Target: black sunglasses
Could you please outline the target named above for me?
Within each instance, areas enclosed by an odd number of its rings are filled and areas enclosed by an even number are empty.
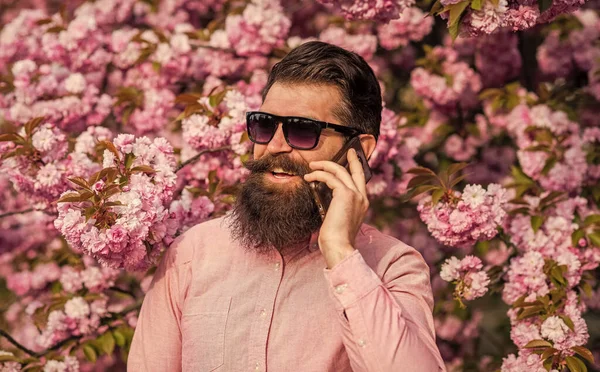
[[[277,130],[279,123],[282,123],[282,127],[285,139],[289,146],[295,149],[302,150],[311,150],[317,146],[322,129],[328,128],[345,135],[349,137],[353,137],[363,133],[356,129],[340,125],[310,119],[301,117],[279,116],[262,112],[255,111],[246,113],[247,129],[250,140],[257,144],[268,144],[272,139]]]

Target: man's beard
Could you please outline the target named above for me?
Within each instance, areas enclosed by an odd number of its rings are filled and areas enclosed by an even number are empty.
[[[303,176],[311,171],[307,164],[299,164],[293,161],[286,155],[266,155],[259,159],[246,162],[245,167],[252,172],[247,180],[242,186],[232,210],[228,217],[233,238],[246,248],[263,253],[269,251],[274,248],[280,251],[285,247],[309,241],[311,234],[320,228],[322,221],[312,194],[309,184],[303,180]],[[302,179],[299,184],[273,184],[266,180],[267,174],[280,167],[284,172],[296,175]]]

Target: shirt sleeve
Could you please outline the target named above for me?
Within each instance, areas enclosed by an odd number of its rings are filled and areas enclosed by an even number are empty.
[[[155,273],[148,291],[143,301],[127,361],[127,370],[132,372],[155,371],[180,371],[182,358],[181,353],[181,332],[180,328],[181,312],[186,289],[191,273],[190,261],[184,262],[176,256],[181,255],[182,247],[189,243],[184,234],[174,241],[164,255]]]
[[[357,250],[331,269],[324,269],[325,276],[329,284],[329,291],[339,315],[338,319],[341,326],[344,344],[354,372],[398,371],[405,370],[408,365],[411,371],[420,372],[445,371],[445,366],[436,344],[432,313],[433,299],[429,277],[429,268],[417,251],[405,245],[401,249],[384,257],[386,269],[380,278],[365,261],[361,253]]]

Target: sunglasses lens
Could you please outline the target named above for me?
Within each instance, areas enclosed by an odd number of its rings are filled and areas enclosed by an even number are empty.
[[[287,135],[289,143],[294,147],[298,149],[311,149],[315,147],[318,142],[320,134],[320,125],[314,121],[302,119],[291,119],[288,124]]]
[[[273,117],[260,113],[252,113],[247,116],[247,125],[248,133],[250,138],[253,142],[261,144],[265,144],[269,142],[272,138],[277,128],[277,124]]]

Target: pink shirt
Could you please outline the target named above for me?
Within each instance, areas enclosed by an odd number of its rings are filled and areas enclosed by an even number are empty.
[[[428,267],[415,249],[366,225],[362,226],[356,241],[356,251],[329,271],[313,235],[309,247],[303,246],[262,254],[243,249],[231,239],[223,219],[219,218],[195,226],[176,239],[162,259],[143,303],[128,359],[128,371],[203,371],[344,372],[445,371],[436,343],[432,315],[433,302]]]

